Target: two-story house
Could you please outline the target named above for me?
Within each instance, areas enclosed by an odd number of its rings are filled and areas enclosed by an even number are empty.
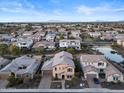
[[[101,35],[101,33],[99,32],[89,32],[88,34],[92,37],[100,37]]]
[[[105,70],[107,65],[107,61],[103,55],[91,55],[87,54],[89,55],[81,55],[80,60],[82,68],[84,72],[84,77],[87,78],[87,76],[91,74],[95,74],[94,77],[95,75],[98,79],[100,73],[105,73]]]
[[[73,63],[73,58],[72,54],[71,54],[67,52],[63,51],[61,52],[60,52],[56,54],[55,55],[53,58],[46,62],[44,64],[41,70],[42,70],[42,75],[45,75],[47,73],[48,74],[52,73],[50,74],[54,77],[52,78],[59,79],[70,80],[74,77],[75,69],[74,71],[75,67],[74,62]]]
[[[14,43],[17,47],[22,48],[26,48],[30,49],[33,45],[33,40],[31,39],[29,39],[21,37],[20,38],[19,37],[15,43]]]
[[[48,41],[52,41],[53,42],[56,36],[57,35],[53,32],[48,32],[46,36],[46,40]]]
[[[109,66],[106,68],[106,80],[109,82],[119,82],[117,81],[121,82],[124,82],[124,80],[123,73],[118,70],[118,69],[111,65],[107,65]]]
[[[80,30],[76,30],[78,31],[71,31],[71,33],[72,37],[76,38],[80,38],[80,34],[81,34]]]
[[[77,50],[80,50],[81,48],[81,41],[76,39],[62,39],[64,40],[60,40],[59,43],[59,47],[62,48],[73,48]]]

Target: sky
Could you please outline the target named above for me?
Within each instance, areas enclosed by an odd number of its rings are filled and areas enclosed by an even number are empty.
[[[0,22],[44,22],[59,21],[66,22],[64,21],[74,22],[78,22],[97,21],[124,21],[124,0],[0,0]]]

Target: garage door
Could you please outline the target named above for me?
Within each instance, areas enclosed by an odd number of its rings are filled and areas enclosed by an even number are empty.
[[[87,78],[97,78],[97,75],[95,74],[87,74]]]
[[[98,73],[94,71],[90,71],[86,73],[84,73],[85,78],[90,77],[95,78],[93,77],[99,78],[98,75]]]

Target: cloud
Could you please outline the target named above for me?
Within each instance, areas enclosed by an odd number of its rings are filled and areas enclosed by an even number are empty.
[[[31,10],[35,9],[35,6],[28,1],[30,0],[23,0],[23,2],[15,1],[14,0],[10,2],[6,1],[0,3],[0,10],[4,12],[8,12],[11,13],[9,12],[15,13],[13,12],[17,13],[21,12],[20,13],[22,12],[23,13],[29,10]]]
[[[30,4],[30,0],[24,0],[24,4],[29,8],[30,8],[34,9],[35,7],[31,2]]]
[[[5,12],[2,14],[6,13],[7,14],[11,14],[9,13],[21,15],[24,14],[22,15],[27,15],[31,16],[31,15],[35,16],[39,16],[43,15],[43,11],[42,13],[41,10],[39,11],[36,9],[34,8],[36,7],[27,0],[23,0],[25,1],[23,3],[18,1],[6,2],[0,3],[0,12]]]
[[[52,12],[56,15],[62,15],[63,14],[62,11],[63,13],[62,9],[57,9]]]
[[[95,13],[99,14],[97,13],[105,13],[118,12],[123,12],[124,11],[124,7],[114,8],[110,6],[104,6],[106,5],[102,6],[90,7],[82,5],[78,7],[77,6],[76,10],[79,14],[80,13],[87,15],[90,15]]]

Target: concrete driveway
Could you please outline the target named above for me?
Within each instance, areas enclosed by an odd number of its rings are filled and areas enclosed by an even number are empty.
[[[6,88],[7,82],[6,80],[0,80],[0,89],[2,89]]]
[[[52,76],[50,75],[44,75],[41,79],[39,86],[39,89],[50,89],[51,82]]]
[[[90,74],[92,75],[87,75],[87,83],[88,81],[89,88],[101,88],[101,85],[99,84],[95,84],[93,78],[96,77],[94,74]]]

